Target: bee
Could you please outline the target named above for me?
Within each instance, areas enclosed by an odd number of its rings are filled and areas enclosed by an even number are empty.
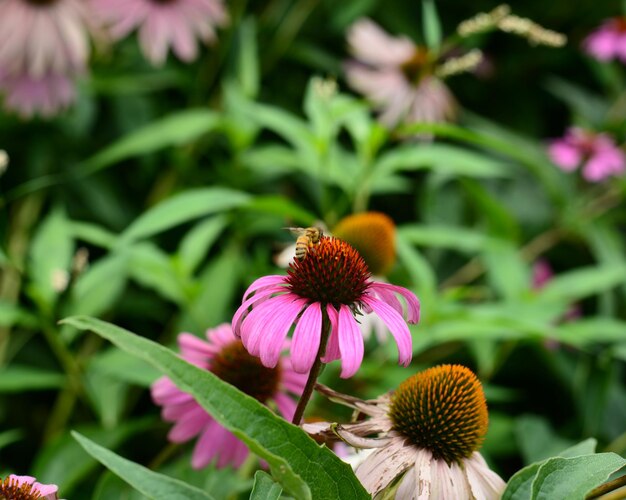
[[[298,235],[296,242],[295,259],[302,261],[306,256],[308,251],[314,246],[318,244],[323,234],[322,229],[317,227],[300,228],[294,227],[287,228],[293,233]]]

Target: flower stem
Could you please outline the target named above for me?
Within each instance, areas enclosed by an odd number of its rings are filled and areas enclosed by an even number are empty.
[[[320,344],[316,358],[311,370],[301,397],[299,401],[292,421],[295,425],[299,425],[301,421],[306,407],[312,395],[316,382],[321,370],[322,364],[321,358],[323,357],[331,331],[331,323],[326,308],[322,305],[322,320]]]

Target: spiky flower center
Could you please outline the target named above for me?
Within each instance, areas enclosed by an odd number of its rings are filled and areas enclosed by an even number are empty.
[[[260,359],[248,353],[241,342],[237,340],[223,347],[221,351],[212,359],[210,370],[221,379],[231,384],[252,397],[263,403],[272,397],[277,393],[281,374],[280,362],[274,369],[263,366]]]
[[[32,485],[25,483],[20,484],[15,478],[6,477],[3,481],[0,482],[0,500],[34,500],[42,498],[40,493],[33,489]]]
[[[409,439],[412,444],[429,450],[435,458],[442,459],[447,463],[458,462],[468,457],[480,447],[487,431],[488,417],[486,402],[482,387],[476,376],[466,367],[459,365],[440,365],[417,374],[404,381],[393,395],[390,410],[390,417],[396,430]]]
[[[286,281],[292,292],[301,297],[325,304],[338,305],[342,304],[354,306],[358,304],[370,284],[370,273],[364,260],[354,248],[344,241],[330,237],[322,237],[319,243],[311,246],[302,260],[294,260],[287,271]]]
[[[365,212],[344,217],[333,229],[333,235],[347,242],[355,248],[364,259],[370,271],[376,275],[384,275],[390,271],[395,261],[396,252],[395,247],[395,225],[392,219],[383,213],[375,212]]]

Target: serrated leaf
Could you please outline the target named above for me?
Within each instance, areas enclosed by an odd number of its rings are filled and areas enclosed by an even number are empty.
[[[65,376],[59,373],[30,367],[28,366],[11,365],[0,370],[0,393],[11,393],[38,390],[58,389],[65,384]]]
[[[93,318],[83,317],[72,317],[62,321],[78,328],[89,329],[108,339],[120,348],[152,364],[170,378],[182,390],[188,393],[222,425],[231,431],[253,451],[268,462],[273,474],[289,492],[299,499],[324,498],[369,498],[349,467],[328,450],[319,446],[298,428],[276,416],[266,407],[210,373],[186,362],[164,347],[116,326]]]
[[[92,173],[110,165],[114,164],[131,157],[147,154],[167,147],[189,143],[204,134],[217,128],[220,123],[220,117],[218,113],[204,109],[190,109],[169,115],[123,137],[95,155],[84,161],[81,167],[82,172]]]
[[[120,237],[118,246],[126,245],[138,239],[149,237],[176,226],[202,216],[225,211],[241,206],[250,200],[250,196],[243,192],[225,188],[211,187],[205,188],[191,189],[177,194],[163,201],[145,212],[132,223]]]
[[[89,455],[95,458],[113,472],[137,490],[151,499],[158,500],[165,498],[169,500],[211,500],[211,496],[199,489],[176,479],[155,472],[145,467],[124,458],[86,438],[77,432],[72,431],[72,435]]]
[[[282,487],[277,483],[266,473],[262,471],[256,471],[254,478],[254,484],[250,496],[250,500],[278,500],[283,492]]]

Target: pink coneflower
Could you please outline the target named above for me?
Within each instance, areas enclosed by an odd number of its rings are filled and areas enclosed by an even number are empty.
[[[84,69],[89,53],[88,28],[89,24],[89,14],[85,0],[1,0],[0,9],[0,69],[10,74],[29,75],[34,78],[42,78],[52,74],[67,74]]]
[[[11,75],[0,71],[0,93],[4,94],[4,107],[8,110],[15,112],[24,118],[29,118],[36,114],[49,117],[68,107],[75,100],[75,84],[72,78],[61,74],[50,74],[39,77],[35,77],[24,74]]]
[[[58,500],[57,491],[58,493],[58,486],[50,484],[47,485],[36,482],[34,477],[28,476],[19,476],[11,474],[0,482],[0,498],[10,500],[14,499],[27,500]]]
[[[368,19],[359,20],[349,29],[348,36],[349,49],[356,60],[346,64],[346,75],[349,85],[370,99],[381,112],[380,121],[390,127],[403,123],[428,122],[440,122],[453,120],[456,114],[456,102],[445,84],[435,76],[435,58],[425,47],[417,46],[407,37],[393,37],[386,33],[375,23]]]
[[[548,148],[548,153],[552,161],[563,170],[569,172],[575,170],[582,164],[582,174],[585,179],[591,182],[599,182],[611,176],[623,173],[626,169],[626,155],[615,143],[612,137],[606,134],[593,132],[574,127],[570,127],[564,137],[551,142]]]
[[[355,316],[374,312],[383,320],[396,340],[399,352],[399,363],[405,366],[410,363],[412,356],[412,342],[409,330],[402,316],[403,307],[394,294],[401,294],[407,302],[409,324],[419,321],[419,302],[413,293],[402,287],[372,281],[366,264],[357,251],[344,241],[323,236],[302,260],[294,260],[289,267],[287,276],[271,275],[257,279],[245,292],[242,304],[233,316],[233,329],[250,353],[260,357],[264,366],[273,367],[278,362],[283,342],[291,328],[295,324],[291,348],[293,367],[299,373],[307,373],[316,361],[322,338],[322,324],[331,328],[322,362],[326,363],[340,358],[342,364],[341,377],[346,378],[355,374],[361,364],[364,351],[364,342]]]
[[[91,0],[94,9],[103,20],[110,25],[110,32],[114,39],[122,39],[135,29],[139,29],[139,41],[144,55],[155,65],[163,65],[170,45],[177,57],[184,61],[193,61],[197,55],[197,38],[207,44],[216,40],[215,27],[225,26],[228,21],[228,15],[221,0]]]
[[[355,473],[367,491],[375,498],[391,498],[389,488],[396,488],[393,498],[401,500],[453,499],[498,500],[505,487],[504,481],[490,469],[478,451],[487,432],[488,420],[486,401],[480,382],[470,370],[460,365],[441,365],[417,374],[404,381],[395,392],[384,395],[375,400],[366,401],[340,394],[322,386],[317,387],[332,398],[372,418],[355,423],[342,425],[330,423],[304,424],[303,429],[314,435],[337,435],[353,447],[374,450],[357,465]]]
[[[626,16],[620,16],[607,20],[596,30],[589,35],[583,42],[583,46],[587,53],[601,61],[607,61],[615,59],[619,59],[626,64]]]
[[[178,341],[182,358],[195,365],[210,371],[222,379],[263,403],[275,405],[279,413],[287,419],[292,419],[297,403],[286,393],[301,394],[306,381],[306,376],[293,371],[289,357],[283,355],[271,369],[266,367],[244,349],[240,340],[235,337],[229,324],[222,324],[216,328],[207,330],[206,335],[208,342],[188,333],[179,334]],[[163,376],[153,384],[151,393],[155,403],[162,406],[162,416],[164,420],[176,423],[167,436],[170,441],[178,443],[186,442],[199,435],[192,457],[192,467],[199,469],[210,463],[213,458],[217,458],[217,467],[224,467],[230,464],[238,468],[249,454],[246,445],[215,421],[191,396],[177,388],[169,378]]]

